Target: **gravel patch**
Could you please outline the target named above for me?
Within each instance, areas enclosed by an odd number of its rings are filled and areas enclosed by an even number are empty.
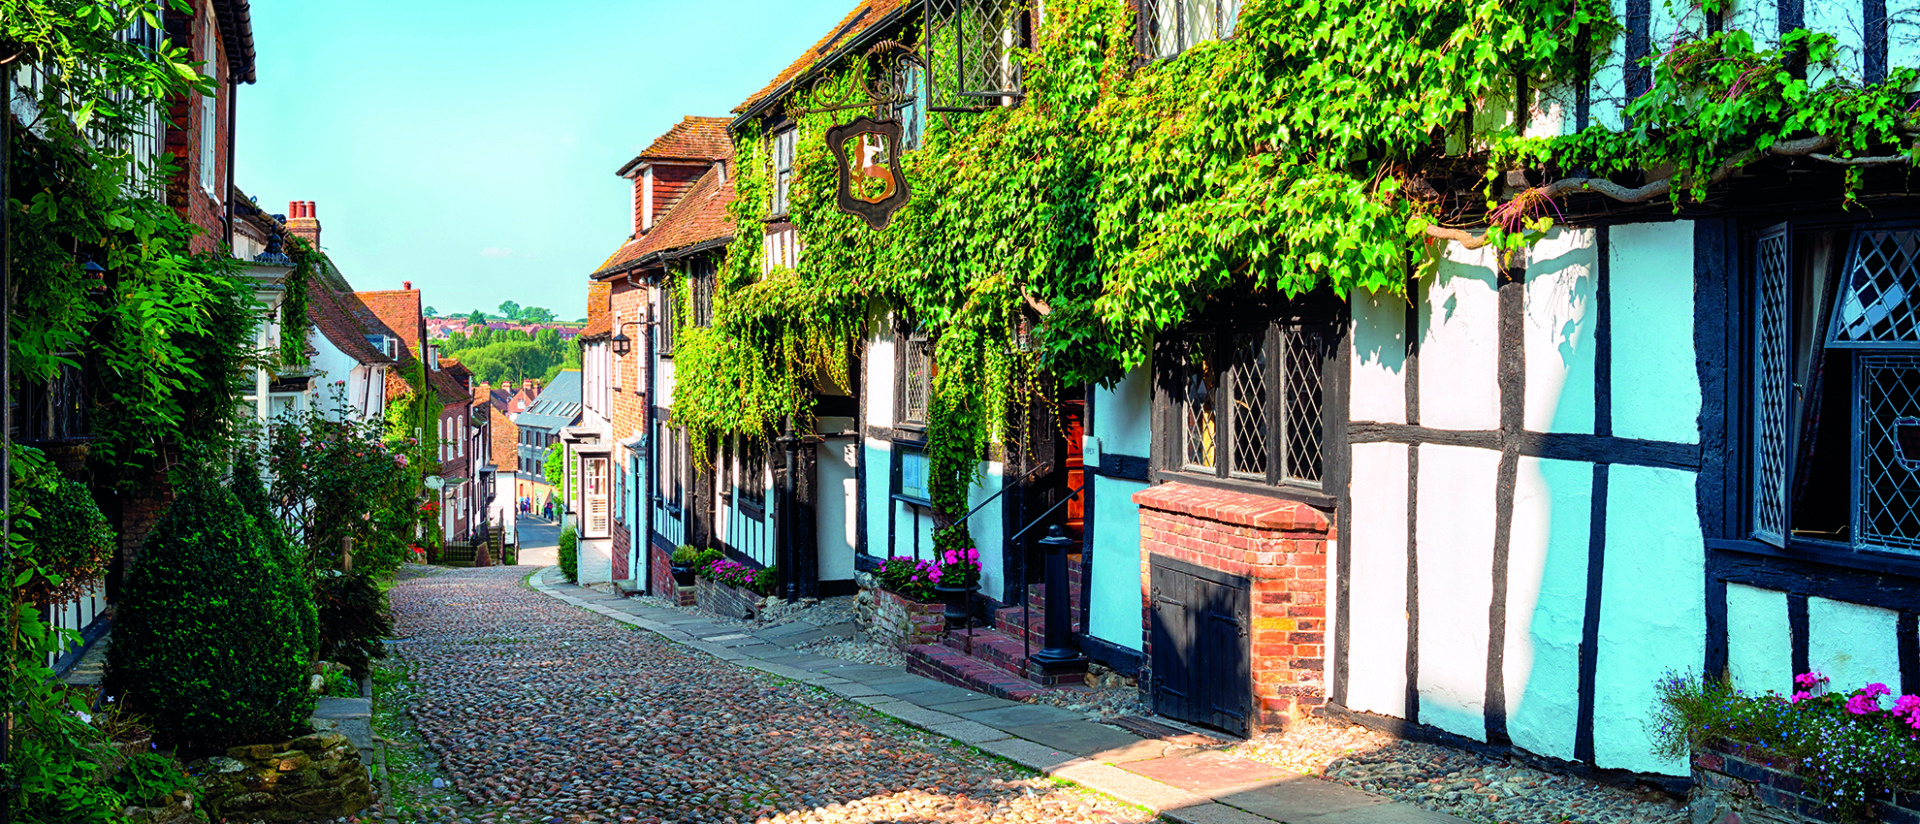
[[[905,656],[899,651],[888,645],[874,643],[842,640],[823,639],[818,641],[796,646],[795,650],[867,664],[886,667],[903,668],[906,662]]]
[[[1141,692],[1136,686],[1117,686],[1110,687],[1051,690],[1028,702],[1053,706],[1084,714],[1089,718],[1102,720],[1122,717],[1135,716],[1151,717],[1154,713],[1143,699]]]
[[[424,745],[419,753],[447,776],[447,789],[463,802],[408,819],[486,824],[582,824],[586,822],[1072,822],[1144,822],[1152,813],[1043,778],[814,689],[732,665],[519,586],[524,570],[487,568],[454,570],[398,583],[390,593],[400,642],[394,652],[412,676],[403,707]]]
[[[1683,806],[1657,793],[1644,794],[1443,746],[1406,741],[1370,729],[1311,719],[1293,725],[1286,733],[1264,735],[1227,748],[1227,752],[1309,775],[1315,775],[1436,811],[1491,824],[1674,824],[1688,820]]]
[[[853,620],[855,596],[851,595],[822,599],[801,599],[793,603],[777,602],[763,610],[756,620],[743,620],[720,615],[694,606],[683,606],[656,595],[635,595],[629,597],[652,607],[698,615],[711,620],[718,624],[746,629],[764,629],[789,623],[803,622],[816,626],[825,627]]]

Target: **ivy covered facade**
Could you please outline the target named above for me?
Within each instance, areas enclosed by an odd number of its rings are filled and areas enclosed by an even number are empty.
[[[1679,2],[1220,3],[1203,0],[910,3],[867,0],[726,121],[727,224],[685,257],[659,256],[644,277],[604,266],[598,276],[647,291],[628,321],[634,382],[653,418],[611,434],[631,475],[627,570],[638,586],[669,592],[663,553],[682,543],[719,546],[758,566],[779,566],[790,596],[839,594],[885,557],[977,546],[985,567],[976,616],[1019,644],[1018,610],[1041,577],[1039,537],[1055,525],[1073,542],[1072,642],[1089,659],[1134,675],[1160,713],[1244,734],[1309,712],[1642,776],[1679,777],[1687,765],[1655,756],[1649,733],[1658,679],[1670,671],[1724,674],[1742,689],[1790,691],[1794,671],[1920,690],[1919,566],[1920,350],[1920,204],[1909,196],[1920,5],[1902,0]],[[690,489],[717,489],[735,509],[744,464],[763,503],[764,531],[730,532]],[[840,208],[841,160],[854,198],[877,201],[899,166],[912,195],[881,227]],[[826,132],[863,116],[900,124],[898,145],[861,137],[837,160]],[[915,648],[908,657],[936,676],[946,652]]]

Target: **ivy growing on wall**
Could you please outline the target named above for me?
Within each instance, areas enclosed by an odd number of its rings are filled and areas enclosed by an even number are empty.
[[[879,232],[834,207],[835,165],[824,144],[825,129],[860,112],[804,112],[863,100],[868,61],[854,57],[785,101],[799,128],[789,217],[805,243],[797,269],[761,271],[771,158],[758,122],[737,132],[735,234],[718,284],[714,326],[678,332],[675,416],[704,448],[707,435],[764,432],[792,419],[804,430],[815,387],[852,385],[846,366],[865,335],[893,318],[935,342],[929,477],[940,524],[965,511],[967,489],[1015,404],[1044,397],[1046,385],[1112,381],[1149,360],[1154,337],[1190,321],[1216,294],[1277,298],[1316,290],[1402,293],[1410,273],[1451,241],[1517,249],[1551,227],[1568,197],[1591,194],[1629,202],[1698,200],[1732,169],[1768,153],[1805,155],[1852,168],[1909,161],[1913,128],[1903,91],[1917,80],[1909,68],[1866,86],[1837,70],[1833,37],[1801,30],[1762,50],[1742,31],[1705,34],[1708,10],[1676,3],[1664,10],[1699,32],[1651,59],[1652,89],[1626,103],[1623,129],[1597,125],[1573,134],[1527,135],[1531,93],[1583,85],[1623,35],[1605,0],[1248,0],[1231,39],[1199,44],[1173,60],[1138,59],[1134,14],[1123,0],[1049,0],[1031,50],[1016,51],[1027,93],[1019,105],[932,118],[922,147],[903,158],[915,197]],[[951,57],[934,67],[940,105],[952,105]],[[943,52],[954,33],[937,20],[924,34]],[[1528,171],[1541,184],[1509,189],[1510,170]]]

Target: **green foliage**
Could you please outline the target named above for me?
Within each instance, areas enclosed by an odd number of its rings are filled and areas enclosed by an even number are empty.
[[[287,412],[276,418],[270,430],[266,461],[277,522],[284,524],[300,548],[300,565],[303,571],[339,568],[344,541],[353,541],[355,567],[378,575],[393,571],[402,563],[415,518],[420,485],[416,451],[406,439],[390,438],[390,423],[357,420],[335,421],[317,409],[304,412]]]
[[[36,449],[18,446],[13,453],[15,522],[16,536],[21,539],[10,556],[15,602],[39,604],[62,601],[79,594],[101,578],[117,546],[116,537],[85,485],[61,476],[55,467]]]
[[[315,599],[318,603],[321,626],[319,651],[321,659],[346,665],[356,678],[367,676],[373,660],[385,657],[384,640],[393,636],[394,630],[384,594],[372,576],[360,571],[343,573],[333,569],[320,574],[314,581]]]
[[[549,448],[547,456],[542,467],[542,474],[548,485],[554,490],[564,492],[563,487],[565,479],[565,447],[557,444]]]
[[[1658,684],[1660,719],[1655,729],[1657,754],[1683,760],[1693,751],[1715,741],[1757,748],[1767,754],[1797,761],[1797,772],[1807,781],[1806,793],[1839,821],[1863,821],[1872,819],[1871,801],[1886,798],[1892,788],[1910,788],[1920,782],[1920,698],[1901,697],[1889,708],[1880,707],[1880,697],[1889,693],[1886,685],[1874,684],[1846,693],[1824,690],[1825,677],[1813,672],[1796,678],[1814,680],[1810,688],[1790,697],[1772,693],[1747,695],[1723,680],[1671,674]]]
[[[308,307],[307,285],[313,277],[316,259],[321,256],[303,237],[291,236],[285,239],[286,252],[296,265],[284,280],[283,298],[280,309],[280,341],[279,364],[284,367],[298,367],[308,365],[306,346],[312,324]]]
[[[935,600],[934,584],[930,574],[934,568],[933,563],[904,556],[895,556],[884,561],[874,574],[884,588],[916,601],[929,602]]]
[[[312,585],[307,553],[292,540],[283,524],[275,514],[257,468],[249,458],[237,461],[232,472],[232,492],[265,541],[277,595],[290,606],[301,641],[302,659],[310,662],[316,659],[320,646],[319,614]]]
[[[354,681],[350,678],[345,670],[330,668],[324,673],[324,685],[322,691],[323,695],[334,697],[359,697],[360,693]]]
[[[294,609],[280,590],[268,541],[232,492],[203,475],[187,477],[166,516],[153,530],[122,594],[107,662],[106,692],[150,719],[159,739],[193,753],[284,739],[304,722],[314,705],[305,680],[309,668]]]
[[[128,803],[143,806],[157,806],[169,803],[171,794],[182,791],[197,792],[198,786],[177,761],[153,752],[131,754],[107,784]]]
[[[504,301],[499,306],[500,314],[504,317],[510,320],[516,320],[520,318],[521,307],[517,302],[511,301]]]
[[[33,606],[15,604],[10,629],[8,660],[10,671],[2,696],[13,710],[8,760],[0,766],[6,805],[16,812],[15,820],[40,824],[106,824],[120,821],[126,799],[103,781],[113,754],[105,734],[83,719],[87,704],[82,695],[69,692],[45,663],[49,655],[78,640],[72,632],[52,629]]]
[[[561,532],[558,541],[558,549],[557,553],[558,565],[568,581],[574,583],[578,582],[578,537],[574,527],[568,527]]]
[[[702,555],[702,551],[694,546],[683,544],[675,549],[670,558],[671,564],[675,566],[690,567],[697,563]]]

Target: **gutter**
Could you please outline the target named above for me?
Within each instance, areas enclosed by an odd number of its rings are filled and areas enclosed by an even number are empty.
[[[604,280],[626,275],[630,278],[633,271],[653,265],[681,259],[692,255],[725,247],[734,239],[733,234],[669,250],[653,252],[628,262],[615,269],[608,270],[594,274],[591,280]]]
[[[881,33],[891,33],[896,27],[921,9],[924,4],[909,0],[847,41],[844,45],[762,98],[739,115],[728,125],[729,132],[737,132],[775,103],[785,98],[798,85],[824,69],[830,67],[854,51],[867,47],[880,38]]]

